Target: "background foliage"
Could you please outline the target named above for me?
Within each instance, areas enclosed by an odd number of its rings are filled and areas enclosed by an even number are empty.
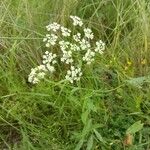
[[[150,62],[150,2],[146,0],[49,0],[40,1],[34,0],[0,0],[0,149],[7,149],[36,150],[34,149],[66,150],[79,149],[96,150],[119,149],[146,150],[150,149],[150,86],[149,82]],[[64,25],[69,26],[68,19],[69,15],[76,15],[82,18],[87,26],[93,29],[97,39],[101,39],[106,42],[107,47],[104,55],[97,58],[97,62],[90,67],[85,68],[86,73],[81,81],[78,85],[72,85],[50,80],[46,80],[35,86],[30,85],[26,80],[31,68],[40,63],[42,54],[46,49],[42,41],[45,34],[45,27],[49,22],[56,21]]]

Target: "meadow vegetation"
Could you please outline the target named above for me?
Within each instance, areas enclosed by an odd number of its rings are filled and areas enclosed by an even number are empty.
[[[0,149],[29,150],[120,150],[150,150],[150,50],[150,2],[147,0],[37,0],[0,0]],[[47,49],[42,41],[46,33],[45,26],[54,21],[66,26],[70,26],[69,17],[71,15],[79,16],[83,20],[85,25],[93,30],[96,40],[101,39],[105,41],[106,47],[104,54],[96,57],[96,61],[88,67],[84,67],[84,74],[79,82],[72,84],[58,80],[63,73],[63,70],[55,74],[55,79],[46,79],[35,85],[28,82],[28,76],[32,68],[36,67],[41,61],[42,55]]]

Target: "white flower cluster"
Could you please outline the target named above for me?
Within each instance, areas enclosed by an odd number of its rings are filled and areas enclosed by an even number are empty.
[[[66,62],[66,64],[73,63],[72,55],[72,51],[68,50],[70,51],[65,51],[64,49],[63,54],[63,55],[61,59],[62,62]]]
[[[88,49],[84,57],[83,56],[83,61],[87,62],[88,65],[92,63],[94,60],[95,52],[94,52],[89,49]]]
[[[41,65],[35,68],[33,68],[32,67],[31,72],[28,76],[28,82],[35,84],[37,84],[40,80],[44,78],[46,74],[45,72],[47,71],[45,65]]]
[[[93,61],[94,62],[96,54],[103,54],[103,53],[105,49],[105,43],[101,40],[97,41],[94,45],[93,38],[94,40],[94,35],[91,29],[89,28],[83,28],[83,32],[77,32],[73,34],[75,32],[71,32],[71,30],[55,22],[53,22],[53,23],[46,26],[47,31],[51,33],[46,34],[45,38],[42,41],[46,43],[46,47],[48,48],[56,45],[56,51],[57,55],[52,53],[53,52],[46,51],[44,55],[43,56],[42,65],[39,66],[35,68],[31,69],[31,72],[28,77],[28,81],[34,84],[38,83],[40,80],[44,78],[46,74],[51,73],[52,73],[57,69],[55,64],[57,63],[56,58],[61,62],[65,64],[65,66],[69,67],[71,68],[67,71],[66,69],[66,74],[65,79],[71,83],[74,83],[75,81],[79,81],[82,75],[82,67],[83,65],[81,67],[77,67],[79,62],[79,61],[85,62],[80,64],[84,64],[90,65]],[[79,27],[83,26],[83,22],[82,21],[79,17],[75,16],[70,16],[73,26],[79,26]],[[79,58],[82,58],[82,60],[79,60]]]
[[[52,66],[58,62],[54,59],[58,56],[55,54],[51,53],[47,51],[46,51],[44,55],[43,56],[43,61],[42,61],[45,66],[46,66],[47,70],[53,73],[55,70],[54,66]]]
[[[66,63],[67,64],[72,63],[73,62],[72,55],[72,51],[70,50],[68,50],[70,46],[70,42],[61,41],[59,42],[60,48],[61,49],[63,56],[62,54],[61,61]]]
[[[73,83],[75,81],[79,81],[82,75],[81,68],[77,67],[79,68],[75,68],[75,66],[71,66],[70,70],[67,71],[67,75],[65,76],[66,80],[67,80],[71,83]]]
[[[43,42],[46,42],[46,47],[50,47],[51,45],[54,46],[55,45],[58,38],[55,34],[51,34],[50,36],[50,34],[46,34],[46,36],[43,40]]]
[[[83,24],[82,20],[77,16],[70,16],[70,17],[73,21],[73,25],[75,26],[79,25],[80,26],[84,25]]]
[[[84,29],[85,37],[87,37],[89,39],[93,39],[94,38],[94,34],[93,34],[91,29],[87,28]]]
[[[90,48],[91,46],[89,42],[90,41],[88,41],[83,38],[79,43],[80,43],[80,46],[82,50],[85,50]]]
[[[99,54],[103,54],[103,52],[105,49],[105,44],[106,43],[102,42],[102,40],[100,40],[96,42],[96,46],[95,51],[101,53]]]
[[[53,23],[46,26],[47,31],[51,31],[55,32],[60,29],[60,24],[59,24],[55,22],[53,22]]]
[[[70,50],[73,51],[80,51],[80,47],[76,44],[74,44],[70,43]]]
[[[76,35],[73,35],[73,39],[77,42],[80,42],[81,38],[81,33],[77,33]]]
[[[47,51],[46,51],[44,55],[43,56],[43,60],[42,62],[43,64],[36,67],[37,68],[33,68],[32,67],[31,72],[28,77],[28,82],[35,84],[39,82],[40,80],[44,78],[47,72],[53,73],[55,70],[54,66],[53,65],[58,62],[54,59],[58,56],[55,54],[51,53]]]
[[[69,30],[69,29],[62,26],[61,29],[62,35],[65,37],[70,36],[71,30]]]
[[[66,41],[68,42],[64,41],[60,41],[59,43],[61,51],[64,51],[68,49],[70,44],[70,42]]]

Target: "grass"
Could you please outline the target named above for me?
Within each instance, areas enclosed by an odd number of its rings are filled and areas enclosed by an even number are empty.
[[[128,0],[124,1],[116,0],[46,0],[42,1],[30,0],[4,0],[0,2],[0,149],[31,150],[39,149],[62,150],[82,149],[93,150],[123,150],[150,150],[150,86],[149,81],[150,63],[149,59],[150,55],[150,33],[149,29],[150,23],[150,2],[145,0]],[[45,31],[45,27],[49,22],[56,21],[69,26],[68,15],[76,15],[82,18],[86,24],[93,29],[97,39],[100,38],[106,42],[107,48],[103,57],[98,57],[96,63],[89,68],[85,68],[85,74],[81,82],[76,85],[67,84],[62,81],[58,82],[51,80],[46,80],[35,86],[30,85],[26,80],[31,68],[40,63],[42,54],[46,50],[42,41]],[[126,131],[137,121],[141,121],[142,125],[142,129],[140,129],[131,135],[126,135]],[[133,141],[130,137],[133,136]]]

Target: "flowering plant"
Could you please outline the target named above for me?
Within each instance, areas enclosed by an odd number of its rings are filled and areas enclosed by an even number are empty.
[[[31,69],[31,72],[28,77],[28,82],[35,84],[45,77],[46,74],[50,74],[54,73],[57,69],[56,65],[59,61],[58,60],[68,66],[69,70],[66,70],[66,72],[65,79],[71,83],[74,83],[75,81],[79,81],[83,73],[82,74],[82,69],[83,65],[82,64],[90,65],[94,60],[96,53],[101,54],[102,54],[105,49],[105,43],[101,40],[95,42],[97,43],[93,44],[92,43],[93,38],[94,40],[94,35],[91,29],[89,28],[84,28],[82,33],[78,32],[74,34],[71,30],[55,22],[53,22],[53,23],[46,26],[46,28],[49,33],[44,37],[43,42],[45,42],[45,46],[48,48],[55,47],[53,46],[58,46],[59,51],[55,52],[55,53],[51,51],[46,51],[44,55],[43,56],[42,64],[36,67]],[[73,26],[77,26],[81,27],[83,26],[83,22],[82,21],[79,17],[75,16],[70,16],[71,21],[72,19]],[[78,56],[81,56],[81,62],[79,66],[79,63]]]

